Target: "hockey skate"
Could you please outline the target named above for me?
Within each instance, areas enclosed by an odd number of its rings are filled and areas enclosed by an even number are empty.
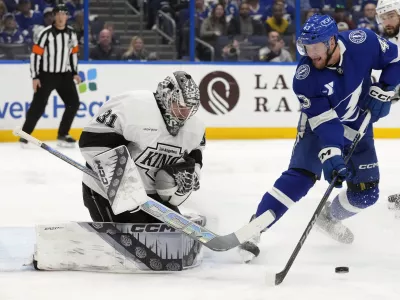
[[[57,140],[57,144],[59,147],[68,148],[74,148],[75,146],[76,140],[69,135],[64,135],[66,136],[58,136]]]
[[[261,232],[249,240],[245,242],[238,247],[239,251],[239,255],[240,255],[243,261],[243,262],[248,263],[250,262],[259,255],[260,251],[257,245],[260,242]],[[254,218],[255,220],[255,215],[253,215],[250,220],[250,223]]]
[[[316,227],[322,232],[326,234],[333,239],[341,243],[347,244],[351,244],[354,240],[354,236],[350,229],[343,225],[341,221],[336,219],[332,217],[330,212],[331,204],[330,202],[327,202],[316,222]]]
[[[29,148],[28,143],[28,141],[26,139],[22,138],[20,138],[19,141],[20,144],[23,149]]]

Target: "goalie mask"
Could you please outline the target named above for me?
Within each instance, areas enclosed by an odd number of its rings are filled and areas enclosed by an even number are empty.
[[[183,71],[175,71],[172,76],[168,76],[161,82],[158,85],[155,97],[159,106],[168,130],[172,136],[176,136],[178,133],[180,128],[184,125],[186,121],[196,113],[200,104],[200,92],[198,87],[190,75]]]

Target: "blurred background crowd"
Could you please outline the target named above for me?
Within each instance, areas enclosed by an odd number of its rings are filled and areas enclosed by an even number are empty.
[[[374,18],[377,1],[365,0],[300,0],[301,8],[296,8],[296,0],[193,0],[195,7],[194,25],[195,41],[195,61],[248,61],[271,62],[290,62],[296,60],[295,42],[296,24],[302,24],[309,17],[315,13],[324,13],[332,15],[337,22],[340,31],[363,27],[368,28],[382,36],[383,31]],[[143,61],[150,60],[189,60],[191,29],[190,0],[92,0],[85,6],[83,0],[65,0],[69,13],[69,25],[76,30],[81,46],[80,59],[95,60],[124,60],[128,61],[139,60]],[[23,60],[29,59],[30,50],[39,33],[43,28],[52,24],[53,20],[52,8],[57,4],[58,0],[0,0],[0,60],[14,59]],[[300,11],[300,23],[296,19],[296,11]],[[89,48],[85,56],[84,50],[85,46]],[[88,13],[84,13],[85,7],[89,7]],[[87,27],[88,34],[84,35]],[[84,22],[87,15],[88,21]]]

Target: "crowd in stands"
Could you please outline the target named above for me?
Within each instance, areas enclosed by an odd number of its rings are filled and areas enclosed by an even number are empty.
[[[7,45],[18,45],[25,46],[25,56],[21,57],[25,59],[29,58],[29,49],[37,39],[40,31],[44,28],[52,24],[54,17],[52,12],[53,8],[57,3],[55,0],[0,0],[0,59],[15,59],[13,50],[5,51]],[[80,30],[83,30],[83,18],[82,11],[83,7],[80,0],[71,0],[65,3],[69,11],[69,25],[73,26],[79,34]]]
[[[295,31],[296,17],[295,0],[195,0],[195,7],[196,60],[280,62],[290,62],[295,60]],[[36,41],[39,31],[53,22],[52,8],[57,4],[56,0],[0,0],[0,59],[2,44],[23,44],[29,47]],[[177,59],[189,60],[189,41],[190,31],[189,0],[128,0],[131,5],[143,13],[144,29],[151,30],[156,26],[168,36],[177,36],[173,43],[177,53]],[[94,60],[148,60],[157,59],[157,54],[146,50],[144,38],[138,35],[133,35],[129,45],[122,45],[112,22],[106,22],[90,15],[89,42],[91,46],[89,59]],[[369,0],[301,0],[301,22],[315,13],[326,13],[332,15],[337,22],[340,31],[357,28],[368,28],[381,35],[383,31],[374,18],[377,1]],[[76,31],[81,45],[84,45],[84,23],[83,0],[65,0],[70,16],[69,23]],[[163,39],[163,44],[171,44],[171,40]],[[159,11],[170,18],[160,17]],[[176,26],[171,26],[171,19],[175,22]]]

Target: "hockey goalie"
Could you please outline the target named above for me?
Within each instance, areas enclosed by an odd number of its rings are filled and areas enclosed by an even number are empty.
[[[87,167],[96,172],[100,180],[96,180],[88,175],[83,175],[82,189],[83,201],[90,214],[93,222],[72,223],[50,226],[38,226],[34,263],[38,270],[76,270],[122,272],[178,271],[201,264],[201,244],[151,216],[138,208],[142,197],[151,197],[179,213],[179,207],[195,191],[200,187],[200,171],[202,167],[202,153],[205,146],[205,125],[194,116],[199,107],[200,97],[199,88],[190,75],[178,70],[160,82],[155,93],[144,90],[131,91],[114,97],[107,101],[84,129],[79,142],[79,146]],[[194,214],[189,214],[191,219],[201,225],[205,226],[205,218]]]

